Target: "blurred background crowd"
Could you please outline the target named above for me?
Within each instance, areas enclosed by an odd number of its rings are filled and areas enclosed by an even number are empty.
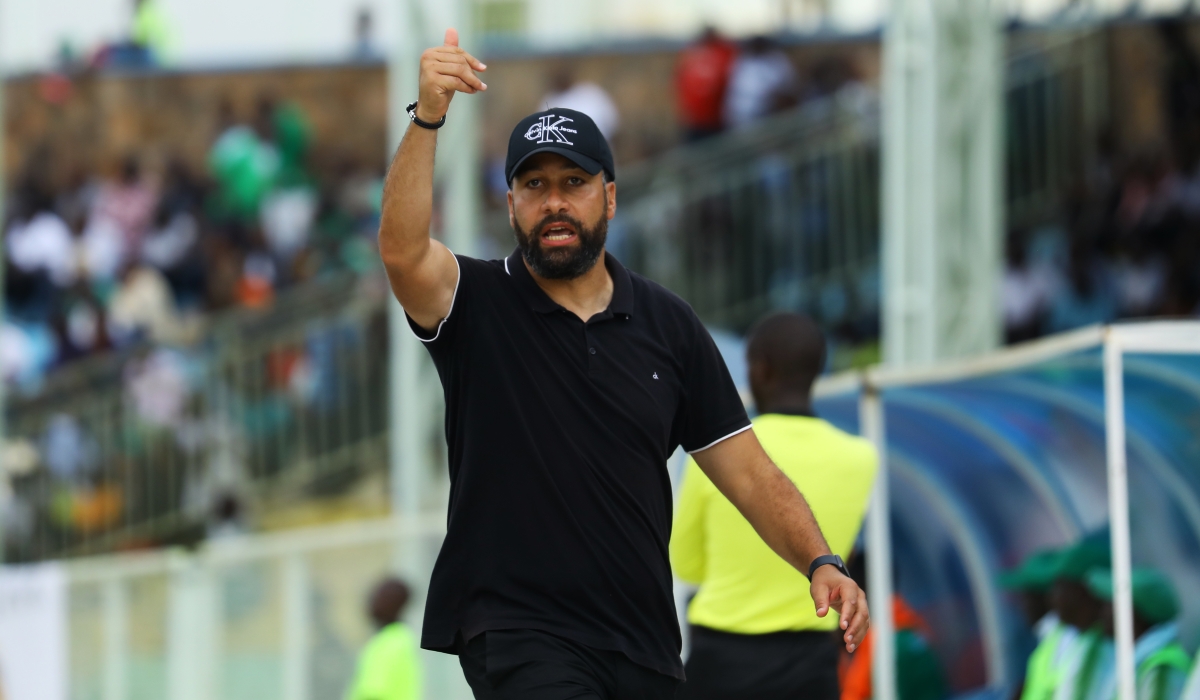
[[[222,540],[234,535],[380,516],[389,513],[390,388],[388,290],[375,252],[382,187],[392,136],[388,47],[402,23],[382,6],[338,0],[309,8],[327,24],[329,50],[307,53],[284,46],[265,59],[222,58],[223,43],[201,57],[195,7],[169,0],[121,0],[109,37],[64,36],[5,76],[0,364],[7,418],[0,446],[0,535],[4,560],[25,562]],[[767,311],[803,312],[824,327],[831,371],[870,365],[881,360],[884,54],[879,15],[846,29],[836,0],[723,3],[663,2],[657,15],[628,0],[594,3],[567,18],[548,0],[478,0],[477,44],[489,67],[470,191],[481,213],[475,256],[493,258],[512,251],[502,165],[511,124],[536,109],[566,106],[590,114],[614,147],[620,207],[609,229],[608,247],[630,267],[682,294],[710,328],[738,378],[741,334]],[[1007,344],[1123,318],[1200,318],[1200,20],[1180,2],[1161,12],[1152,1],[1101,17],[1085,15],[1086,2],[1028,2],[1059,9],[1014,12],[1004,28],[1004,234],[996,300]],[[952,626],[971,602],[932,593],[896,607],[910,634],[936,646],[939,663],[917,658],[910,669],[933,669],[903,700],[934,700],[975,691],[985,682],[983,643]],[[1088,582],[1103,558],[1067,565],[1069,547],[1021,568],[1005,586],[1031,600],[1030,621],[1041,641],[1061,622],[1081,637],[1100,621],[1105,592]],[[274,40],[253,0],[220,1],[245,13],[213,36],[249,46]],[[441,464],[440,416],[432,410],[407,437]],[[230,592],[230,620],[269,599],[266,583]],[[448,239],[446,178],[439,172],[433,235]],[[444,472],[429,470],[425,510],[444,507]],[[1111,700],[1099,691],[1070,690],[1055,700]],[[332,619],[343,612],[339,592],[316,605]],[[606,15],[618,17],[607,36],[585,34]],[[1087,620],[1071,608],[1087,593],[1095,603]],[[349,661],[344,653],[330,683],[340,691]],[[425,365],[411,371],[432,386],[437,376]],[[948,563],[957,591],[968,590],[964,575]],[[1031,649],[1034,637],[1023,628],[1010,636]],[[1103,459],[1079,450],[1073,460],[1093,466]],[[1084,441],[1083,433],[1063,429],[1051,438]]]
[[[375,249],[388,131],[386,76],[373,9],[358,6],[346,18],[341,58],[316,63],[185,70],[174,59],[182,27],[157,0],[137,0],[127,7],[127,35],[84,51],[64,40],[49,66],[7,80],[1,376],[15,398],[17,436],[5,489],[22,494],[6,512],[11,551],[32,553],[40,521],[69,541],[156,513],[185,511],[222,521],[229,490],[245,492],[246,475],[274,475],[300,452],[385,442],[382,288]],[[681,292],[712,326],[738,334],[767,310],[785,308],[809,314],[827,329],[832,369],[860,366],[880,358],[880,35],[827,31],[732,35],[713,25],[686,39],[566,51],[514,49],[503,34],[507,15],[492,13],[492,65],[477,185],[483,216],[479,256],[504,256],[511,247],[502,171],[507,125],[532,110],[559,105],[590,113],[615,147],[622,203],[608,246],[631,266]],[[1006,135],[1010,215],[999,298],[1008,343],[1117,319],[1200,315],[1200,56],[1191,20],[1162,16],[1085,31],[1011,23]],[[210,475],[166,478],[151,490],[133,475],[161,468],[144,446],[148,439],[186,465],[233,461],[233,444],[253,463],[197,492],[188,481],[214,482]],[[290,436],[307,432],[295,411],[342,410],[343,392],[370,386],[358,420],[320,446],[289,446]],[[97,417],[129,414],[134,437],[99,444]],[[315,330],[307,315],[341,314],[358,302],[348,328]],[[190,419],[198,421],[200,438],[144,438],[138,431],[176,431]],[[235,339],[260,341],[232,355]]]
[[[134,151],[122,156],[111,171],[77,159],[69,147],[44,144],[29,155],[10,192],[5,231],[5,302],[3,372],[7,381],[34,386],[45,373],[80,358],[144,341],[182,345],[194,339],[203,315],[232,307],[261,308],[270,305],[276,291],[339,271],[370,272],[376,268],[374,250],[382,183],[381,162],[359,165],[349,161],[332,168],[315,168],[310,156],[311,133],[302,110],[262,96],[250,114],[239,115],[227,101],[219,105],[218,127],[201,170],[168,152],[158,156]],[[48,165],[66,160],[66,178],[57,182]]]

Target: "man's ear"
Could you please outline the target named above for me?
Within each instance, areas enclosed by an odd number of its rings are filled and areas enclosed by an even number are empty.
[[[610,220],[614,218],[616,211],[616,187],[615,182],[609,182],[604,185],[606,192],[606,209],[607,219]]]
[[[513,193],[510,188],[507,193],[507,199],[509,219],[510,226],[514,231],[516,230],[515,217],[514,202]]]

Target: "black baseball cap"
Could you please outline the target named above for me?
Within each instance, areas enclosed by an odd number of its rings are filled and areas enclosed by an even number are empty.
[[[511,183],[516,172],[528,158],[538,153],[549,152],[562,155],[593,176],[604,169],[610,181],[615,181],[615,170],[610,148],[606,140],[591,118],[582,112],[563,108],[555,108],[529,115],[518,123],[510,136],[505,166],[506,182]]]

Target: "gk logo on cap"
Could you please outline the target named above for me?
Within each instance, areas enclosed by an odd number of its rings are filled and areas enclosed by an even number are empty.
[[[532,124],[524,135],[527,140],[534,141],[538,143],[561,143],[569,145],[575,145],[564,136],[564,132],[574,134],[578,131],[561,125],[569,122],[573,123],[574,120],[566,117],[558,117],[552,114],[542,117],[536,122]],[[551,123],[554,119],[558,120]]]

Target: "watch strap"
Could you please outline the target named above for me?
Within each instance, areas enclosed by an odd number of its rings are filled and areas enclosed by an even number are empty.
[[[816,570],[822,566],[827,565],[833,565],[844,575],[849,576],[848,572],[840,555],[830,554],[817,557],[811,564],[808,574],[810,582]]]
[[[411,121],[419,127],[431,130],[435,130],[440,128],[445,124],[446,118],[445,113],[438,122],[432,123],[421,120],[416,114],[416,108],[418,103],[415,101],[406,106],[406,110]]]

